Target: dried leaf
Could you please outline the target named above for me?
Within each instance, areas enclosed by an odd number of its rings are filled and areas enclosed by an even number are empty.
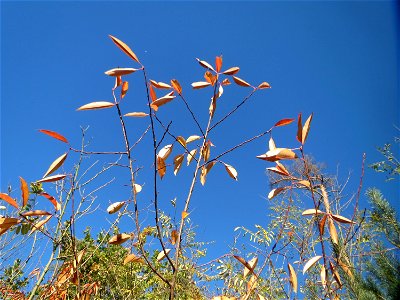
[[[180,169],[182,165],[184,158],[184,154],[179,154],[181,155],[177,155],[174,159],[174,175],[176,176]]]
[[[206,181],[206,177],[209,172],[213,166],[214,166],[216,162],[214,161],[207,164],[207,165],[202,167],[201,171],[200,180],[202,185],[204,186],[204,185]]]
[[[182,136],[178,136],[177,138],[176,136],[176,140],[186,149],[187,145],[186,146],[186,141]]]
[[[110,214],[112,214],[118,211],[124,206],[125,202],[115,202],[108,206],[107,211]]]
[[[43,176],[44,179],[46,177],[55,171],[63,164],[66,159],[68,154],[66,153],[65,153],[59,157],[55,160],[54,160],[46,172]]]
[[[121,98],[122,100],[125,96],[127,92],[129,87],[129,83],[126,81],[124,82],[123,83],[121,89]]]
[[[216,97],[213,97],[210,104],[209,109],[209,113],[211,117],[212,119],[216,110]]]
[[[265,300],[265,297],[261,296],[263,295],[257,294],[257,300]]]
[[[299,113],[298,118],[298,125],[297,135],[296,137],[297,139],[301,144],[302,140],[302,134],[303,136],[302,132],[303,128],[302,123],[302,115],[303,114]]]
[[[196,59],[202,67],[207,68],[205,69],[209,69],[215,72],[215,71],[211,65],[207,62],[199,59],[197,57]]]
[[[117,38],[111,35],[109,35],[109,36],[116,45],[127,55],[132,59],[137,62],[140,63],[136,55],[130,48],[130,47],[123,42]]]
[[[120,76],[116,76],[115,80],[115,84],[113,90],[114,90],[122,84],[122,77]]]
[[[319,229],[322,236],[324,234],[325,224],[326,220],[328,216],[326,213],[322,218],[320,222],[319,223]]]
[[[130,254],[125,257],[127,258],[125,258],[123,263],[124,265],[129,263],[131,262],[144,263],[144,262],[143,258],[140,257],[134,254]]]
[[[161,261],[162,260],[170,253],[171,249],[165,249],[165,252],[163,251],[160,252],[157,257],[157,261]]]
[[[342,284],[339,273],[338,272],[336,269],[336,267],[332,264],[331,260],[329,263],[330,264],[330,268],[332,272],[333,276],[335,280],[339,286],[340,288],[342,285]]]
[[[174,96],[170,93],[166,95],[160,98],[159,98],[152,102],[150,106],[156,111],[157,111],[159,107],[168,103],[173,100],[176,96]]]
[[[307,138],[309,132],[310,126],[312,119],[313,115],[312,113],[306,121],[303,127],[302,132],[302,144],[304,144]]]
[[[270,171],[271,171],[284,176],[289,176],[290,174],[287,170],[282,164],[277,161],[276,162],[277,166],[275,167],[270,167],[266,169]]]
[[[276,149],[268,151],[267,153],[257,156],[257,158],[268,161],[274,162],[279,160],[288,159],[295,159],[298,157],[297,156],[292,150],[285,148],[276,148]]]
[[[22,199],[22,207],[26,206],[27,203],[29,199],[29,190],[27,182],[21,177],[20,178],[21,187]]]
[[[227,70],[223,72],[223,74],[228,75],[234,75],[239,72],[240,68],[238,67],[232,67]]]
[[[197,149],[194,149],[190,151],[187,156],[187,166],[189,166],[189,165],[193,159],[194,159],[197,152]]]
[[[202,82],[203,81],[199,82],[194,82],[190,85],[192,85],[193,89],[199,89],[204,88],[208,86],[211,86],[211,83],[207,82]]]
[[[123,116],[127,117],[144,117],[148,116],[148,114],[143,112],[130,112],[132,113],[128,113]]]
[[[275,127],[284,126],[292,123],[295,119],[283,119],[279,121],[273,126]]]
[[[333,215],[332,213],[331,217],[336,221],[340,223],[351,224],[355,224],[357,223],[349,219],[339,215]]]
[[[275,150],[276,148],[275,142],[274,141],[272,137],[270,137],[269,142],[269,150],[272,151],[270,150]]]
[[[149,87],[149,91],[150,97],[152,101],[153,102],[157,100],[157,96],[154,89],[152,85],[148,85]]]
[[[166,167],[165,160],[158,156],[157,157],[157,171],[161,179],[163,178],[166,172]]]
[[[271,88],[270,84],[267,82],[263,82],[256,88],[260,89],[264,89]]]
[[[165,146],[158,152],[158,157],[160,157],[165,160],[168,158],[172,151],[173,147],[173,145],[171,144],[169,144]]]
[[[182,211],[181,216],[183,220],[189,215],[189,213],[185,211]]]
[[[179,80],[173,79],[171,80],[171,84],[174,90],[179,94],[183,93],[182,92],[182,88],[179,82],[177,81]]]
[[[253,258],[247,263],[250,268],[249,269],[246,265],[243,272],[243,276],[245,277],[250,273],[254,273],[254,270],[258,262],[258,257],[255,257]]]
[[[12,198],[8,195],[4,193],[0,193],[0,199],[1,199],[5,201],[9,204],[16,208],[17,209],[19,209],[19,207],[15,199]]]
[[[297,182],[299,185],[302,185],[306,187],[310,188],[311,186],[310,182],[307,180],[301,180]]]
[[[39,216],[50,215],[52,214],[48,212],[43,210],[33,210],[35,211],[30,211],[22,213],[20,214],[25,217],[32,216]]]
[[[232,256],[236,259],[240,262],[240,263],[244,265],[244,267],[248,269],[252,274],[257,275],[254,272],[254,267],[253,269],[251,265],[250,267],[250,265],[246,260],[239,256],[235,255]]]
[[[221,85],[223,86],[228,85],[232,84],[231,83],[228,78],[225,78],[222,82]]]
[[[121,234],[114,235],[113,238],[112,236],[108,242],[110,244],[114,245],[118,245],[123,243],[130,239],[132,236],[133,235],[123,233]]]
[[[249,293],[257,287],[257,276],[253,274],[247,284],[247,293]]]
[[[321,256],[316,256],[314,257],[307,261],[308,262],[304,265],[303,269],[303,273],[304,275],[306,271],[311,267],[321,258],[323,257]]]
[[[186,140],[186,142],[187,144],[196,140],[199,140],[201,137],[197,135],[191,135],[193,136],[189,136]]]
[[[136,184],[133,184],[133,187],[134,191],[136,194],[141,192],[142,190],[142,186],[138,184],[134,183]]]
[[[294,292],[297,293],[297,290],[298,282],[296,273],[294,269],[290,263],[288,263],[289,277],[289,281],[291,285]]]
[[[48,216],[44,219],[35,224],[32,225],[32,228],[30,234],[31,234],[37,230],[38,230],[52,218],[51,214],[50,216]]]
[[[338,263],[339,265],[343,270],[349,277],[354,278],[354,276],[349,267],[343,260],[339,260]]]
[[[221,56],[217,56],[215,61],[216,67],[216,71],[219,72],[220,72],[222,65],[222,54]]]
[[[230,177],[237,181],[238,180],[237,175],[238,177],[238,174],[236,170],[233,166],[226,164],[224,164],[226,170]]]
[[[58,175],[54,175],[43,178],[35,182],[38,183],[47,182],[51,182],[58,181],[65,178],[66,176],[66,174],[56,174]]]
[[[201,154],[202,157],[205,162],[207,162],[209,158],[210,154],[210,147],[209,143],[205,143],[202,149]]]
[[[281,188],[272,189],[269,193],[268,195],[268,199],[270,199],[270,200],[275,197],[279,194],[285,189],[281,187]]]
[[[68,143],[67,139],[65,137],[58,133],[50,130],[40,129],[39,132],[41,132],[52,137],[65,143]]]
[[[233,79],[236,84],[240,86],[247,87],[252,86],[249,83],[238,77],[234,76],[232,76]]]
[[[121,76],[130,74],[135,72],[139,69],[129,68],[116,68],[109,70],[105,72],[106,75],[113,76]]]
[[[52,203],[56,210],[60,210],[61,208],[61,206],[55,198],[47,193],[43,192],[40,195],[44,197],[50,201]]]
[[[87,110],[91,110],[108,108],[112,107],[116,104],[110,102],[104,101],[100,101],[96,102],[92,102],[82,106],[77,109],[77,111]]]
[[[171,233],[171,241],[172,245],[175,245],[179,238],[178,232],[175,230],[174,229]]]
[[[336,228],[333,221],[331,217],[329,217],[328,220],[328,225],[329,231],[331,238],[331,239],[334,244],[338,244],[338,237],[337,233]]]
[[[308,209],[302,212],[303,217],[304,216],[315,215],[321,214],[325,214],[325,213],[318,209],[317,210],[314,208],[310,209]]]
[[[0,217],[0,227],[1,229],[6,228],[10,228],[10,227],[19,223],[19,219],[15,218]]]
[[[153,80],[150,80],[151,84],[156,88],[161,89],[172,89],[172,85],[171,87],[169,84],[162,82],[157,82]]]

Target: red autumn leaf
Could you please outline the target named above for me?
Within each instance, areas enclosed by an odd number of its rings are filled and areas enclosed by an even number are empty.
[[[279,121],[273,126],[275,127],[284,126],[292,123],[295,119],[283,119]]]
[[[50,130],[40,129],[39,132],[41,132],[52,137],[61,141],[65,143],[68,143],[67,139],[65,137],[58,133]]]

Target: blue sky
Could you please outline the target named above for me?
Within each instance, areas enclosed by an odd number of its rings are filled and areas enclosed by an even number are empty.
[[[194,61],[197,57],[213,63],[216,55],[223,55],[224,67],[238,66],[242,69],[237,75],[255,85],[267,80],[273,88],[259,93],[212,135],[213,153],[220,153],[242,141],[270,128],[275,122],[283,118],[295,118],[300,111],[305,115],[315,112],[312,127],[305,150],[317,160],[326,164],[328,173],[337,174],[344,183],[350,173],[350,182],[345,191],[345,198],[356,192],[361,170],[362,153],[367,152],[367,165],[382,158],[375,148],[391,141],[400,133],[394,126],[399,126],[398,19],[396,2],[100,2],[1,2],[1,190],[6,191],[10,183],[18,196],[18,175],[29,181],[39,180],[53,160],[67,150],[63,144],[37,132],[37,129],[50,129],[65,135],[76,148],[80,143],[80,126],[91,125],[87,135],[91,140],[90,151],[122,150],[123,144],[115,111],[77,112],[75,108],[92,101],[112,101],[110,90],[114,83],[103,71],[116,67],[138,67],[116,47],[107,36],[111,34],[128,43],[146,67],[151,79],[167,82],[174,77],[182,84],[186,98],[204,126],[207,118],[210,90],[191,91],[190,83],[201,80],[204,70]],[[239,181],[234,183],[220,166],[211,172],[205,187],[197,185],[190,209],[200,240],[217,241],[210,248],[210,255],[215,256],[228,251],[227,244],[232,242],[234,228],[239,225],[267,224],[268,203],[265,199],[270,189],[264,168],[272,165],[254,158],[267,150],[267,136],[226,157],[224,161],[234,166],[239,171]],[[192,170],[183,169],[176,179],[170,171],[160,185],[161,208],[173,213],[169,200],[177,197],[179,213],[188,189]],[[162,120],[174,119],[171,129],[175,134],[186,136],[198,133],[183,105],[176,99],[158,112]],[[124,101],[123,112],[147,110],[140,73],[128,77],[131,87]],[[97,198],[100,210],[96,216],[102,216],[109,203],[127,198],[126,179],[116,170],[116,181]],[[386,183],[384,176],[366,168],[363,195],[366,187],[376,186],[381,189],[395,205],[399,202],[399,180]],[[216,115],[217,120],[248,93],[247,89],[231,86],[227,87]],[[278,146],[296,147],[296,125],[292,125],[277,130],[273,135]],[[151,180],[149,159],[137,181],[144,184],[143,205],[149,204]],[[144,120],[126,120],[133,141],[147,126]],[[134,154],[145,157],[150,150],[151,141],[148,137]],[[97,227],[94,216],[81,226]],[[64,169],[71,168],[75,156],[71,154]]]

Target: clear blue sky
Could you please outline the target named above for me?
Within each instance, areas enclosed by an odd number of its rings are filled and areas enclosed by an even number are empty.
[[[118,120],[111,110],[92,112],[76,112],[76,108],[89,102],[102,100],[111,101],[112,80],[103,72],[114,67],[138,67],[108,39],[108,34],[114,35],[130,45],[148,70],[151,79],[167,82],[176,77],[183,86],[187,98],[202,123],[206,122],[210,94],[205,91],[192,91],[189,83],[201,80],[204,71],[195,60],[196,56],[212,63],[216,55],[223,54],[224,67],[241,66],[239,76],[254,84],[267,80],[273,88],[260,93],[210,137],[217,147],[211,150],[218,153],[271,127],[277,120],[314,112],[312,127],[305,150],[319,161],[326,163],[328,172],[335,174],[344,182],[351,171],[351,179],[345,194],[349,198],[357,189],[363,152],[367,152],[367,164],[381,159],[375,148],[391,141],[400,134],[393,126],[399,126],[399,61],[398,8],[394,2],[108,2],[9,2],[1,1],[1,190],[6,191],[9,184],[15,189],[15,196],[19,195],[18,175],[29,181],[39,180],[54,159],[66,151],[65,145],[37,132],[37,129],[50,129],[64,134],[76,148],[80,145],[80,126],[91,125],[87,136],[92,139],[90,150],[123,150]],[[190,209],[200,240],[217,241],[210,248],[210,258],[228,251],[227,244],[232,242],[233,228],[239,225],[267,224],[268,203],[265,199],[269,189],[265,168],[270,165],[254,157],[266,151],[267,141],[267,136],[223,159],[239,171],[239,181],[235,182],[228,177],[221,166],[212,171],[205,187],[197,186]],[[160,204],[163,209],[171,211],[170,200],[177,196],[180,213],[192,170],[183,168],[176,179],[170,170],[160,186]],[[173,117],[172,132],[185,136],[197,133],[183,105],[176,99],[160,110],[159,115],[166,122]],[[124,112],[146,110],[141,74],[129,76],[130,88],[123,107]],[[384,176],[367,169],[363,187],[375,186],[382,189],[395,204],[399,199],[399,181],[386,183]],[[126,178],[118,177],[114,185],[103,192],[97,200],[101,210],[105,210],[110,202],[123,200],[127,197]],[[230,86],[223,97],[216,118],[241,101],[247,90]],[[296,147],[295,124],[276,131],[274,137],[279,146]],[[147,184],[142,195],[143,207],[149,203],[151,182],[149,162],[138,176],[138,182]],[[128,129],[134,138],[147,126],[145,120],[127,120]],[[148,137],[135,153],[139,157],[148,153],[151,141]],[[95,217],[90,217],[85,224],[99,230]],[[71,154],[65,168],[71,168],[75,156]],[[106,216],[100,210],[96,216]]]

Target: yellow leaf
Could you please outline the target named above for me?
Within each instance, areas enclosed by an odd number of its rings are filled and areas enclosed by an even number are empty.
[[[79,111],[86,110],[90,110],[101,109],[113,107],[116,104],[109,102],[103,101],[100,101],[96,102],[92,102],[82,106],[77,109]]]
[[[171,80],[171,84],[175,91],[179,94],[183,93],[182,92],[182,88],[179,82],[177,81],[179,80],[173,79]]]
[[[139,63],[140,63],[136,55],[130,48],[130,47],[123,42],[117,38],[111,35],[109,35],[109,36],[116,45],[127,55],[135,61]]]
[[[22,206],[25,207],[29,199],[29,190],[27,182],[21,177],[20,178],[21,187],[22,199]]]
[[[143,112],[130,112],[132,113],[128,113],[123,116],[130,117],[144,117],[148,116],[148,114]]]
[[[59,157],[55,160],[53,162],[48,169],[44,175],[43,178],[49,175],[55,171],[63,164],[67,157],[67,153],[65,153]]]
[[[190,151],[187,156],[187,166],[189,166],[189,165],[194,158],[197,152],[197,149],[194,149]]]
[[[172,151],[173,147],[173,145],[171,144],[169,144],[165,146],[158,152],[158,157],[159,157],[165,160],[168,158]]]
[[[281,187],[281,188],[272,189],[269,193],[268,195],[268,199],[270,199],[270,200],[275,197],[279,194],[285,189]]]
[[[251,259],[247,264],[249,266],[245,266],[243,273],[244,278],[245,277],[250,273],[254,273],[254,270],[258,262],[258,257],[255,257]]]
[[[187,144],[196,140],[199,140],[201,137],[197,135],[191,135],[193,136],[189,136],[186,140],[186,142]]]
[[[234,75],[239,72],[240,68],[238,67],[234,67],[230,68],[227,70],[223,72],[223,74],[228,75]]]
[[[36,183],[47,182],[51,182],[58,181],[65,178],[67,176],[64,174],[57,174],[59,175],[54,175],[43,178],[37,181],[36,182]]]
[[[171,249],[165,249],[165,252],[163,251],[160,252],[157,257],[157,261],[161,261],[162,260],[170,253]]]
[[[247,87],[252,86],[249,83],[238,77],[234,76],[232,76],[233,79],[236,84],[240,86]]]
[[[116,202],[108,206],[107,211],[110,214],[112,214],[118,211],[124,206],[125,202]]]
[[[32,225],[32,229],[30,233],[31,234],[37,230],[38,230],[51,219],[52,215],[48,216],[44,219],[35,224]]]
[[[110,244],[114,245],[118,245],[123,243],[130,239],[132,236],[129,234],[121,233],[123,234],[119,234],[112,236],[108,242]]]
[[[5,201],[9,204],[16,208],[17,210],[19,207],[17,203],[16,200],[15,200],[8,195],[4,193],[0,193],[0,199],[4,200]]]
[[[294,269],[290,263],[288,263],[289,277],[289,281],[292,287],[294,292],[297,293],[297,290],[298,282],[296,273]]]
[[[316,256],[314,257],[307,261],[308,262],[304,265],[303,269],[303,273],[304,275],[306,271],[311,267],[321,258],[323,257],[321,256]]]
[[[129,68],[116,68],[109,70],[105,72],[106,75],[113,76],[121,76],[130,74],[135,72],[139,69]]]
[[[237,181],[238,180],[237,175],[238,177],[238,174],[235,168],[230,165],[226,164],[224,164],[225,166],[225,168],[230,177]]]
[[[179,154],[181,155],[177,155],[174,159],[174,175],[178,175],[177,174],[179,171],[183,162],[184,158],[184,154]]]
[[[208,86],[211,86],[211,83],[207,82],[194,82],[190,85],[192,85],[193,89],[199,89],[204,88]]]
[[[252,275],[250,279],[247,284],[247,292],[249,293],[257,287],[257,277],[256,275]]]
[[[172,245],[175,245],[178,240],[179,236],[177,231],[175,230],[174,229],[171,233],[171,241]]]
[[[268,82],[265,82],[261,83],[258,87],[258,89],[264,89],[271,88],[270,84]]]
[[[157,170],[159,175],[161,179],[163,178],[166,172],[166,165],[164,159],[158,156],[157,157]]]
[[[314,208],[311,209],[308,209],[302,212],[302,215],[305,216],[320,214],[326,214],[318,209],[317,210]]]

